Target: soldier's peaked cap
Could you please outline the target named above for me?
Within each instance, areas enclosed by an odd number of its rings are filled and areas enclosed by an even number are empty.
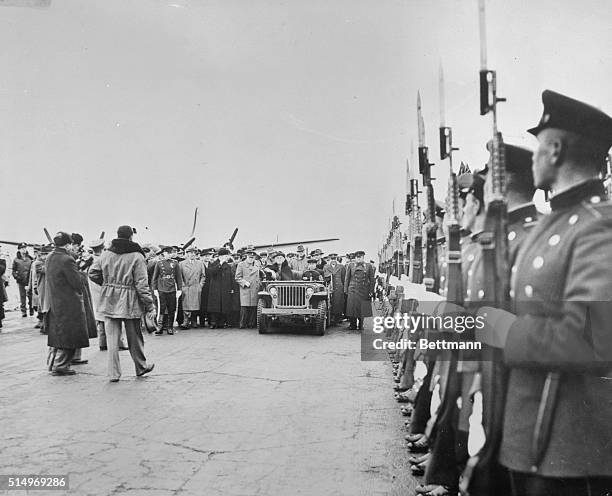
[[[170,246],[161,246],[161,253],[165,253],[166,252],[171,253],[174,249],[174,247]]]
[[[365,255],[365,251],[360,250],[358,251],[357,251],[353,254],[357,257],[363,256]]]
[[[592,106],[550,90],[545,90],[542,94],[542,100],[544,108],[542,116],[537,126],[527,131],[536,136],[543,130],[547,128],[553,128],[571,131],[601,143],[608,149],[612,146],[612,117]]]

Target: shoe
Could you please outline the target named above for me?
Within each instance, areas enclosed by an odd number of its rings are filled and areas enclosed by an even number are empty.
[[[71,362],[72,365],[76,365],[87,364],[88,362],[88,360],[86,359],[73,359]]]
[[[124,351],[129,350],[129,347],[125,347],[121,346],[120,345],[119,350]]]
[[[164,331],[163,329],[160,329],[156,331],[153,333],[156,335],[163,335]]]
[[[137,374],[138,377],[141,377],[150,372],[154,369],[155,365],[156,364],[151,364],[150,366],[146,368],[143,372]]]
[[[109,380],[109,382],[113,382],[114,383],[119,382],[120,379],[118,378],[113,378]]]
[[[347,329],[352,330],[357,330],[357,327],[355,326],[349,326],[349,328]]]
[[[107,351],[107,347],[106,346],[102,347],[102,345],[99,349],[101,350],[99,351]]]
[[[57,376],[62,376],[75,375],[76,373],[77,372],[71,369],[61,369],[57,370],[57,369],[52,371],[52,375]]]
[[[27,313],[22,313],[22,318],[23,318],[27,317]]]
[[[166,329],[168,330],[166,331],[168,335],[173,335],[174,333],[174,329],[172,328],[168,328],[170,329]]]
[[[180,327],[179,328],[183,330],[187,330],[190,329],[190,326],[182,324],[178,326]]]
[[[30,310],[29,313],[30,316],[34,316],[34,311],[32,310]]]
[[[40,329],[42,328],[42,324],[39,322],[33,327],[36,329]]]

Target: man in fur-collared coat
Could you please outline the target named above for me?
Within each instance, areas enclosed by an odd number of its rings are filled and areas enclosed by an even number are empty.
[[[75,375],[75,371],[70,368],[76,349],[88,347],[89,343],[83,297],[83,286],[80,274],[75,260],[70,252],[73,238],[67,233],[59,231],[54,238],[55,249],[48,257],[46,263],[46,284],[49,309],[45,316],[45,327],[48,333],[48,346],[54,348],[52,374],[57,375]]]

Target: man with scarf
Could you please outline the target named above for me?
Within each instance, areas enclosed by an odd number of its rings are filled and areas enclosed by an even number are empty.
[[[120,226],[117,231],[117,239],[112,240],[111,247],[94,260],[89,271],[89,278],[101,287],[98,313],[104,317],[106,338],[108,350],[108,375],[111,382],[118,382],[121,375],[119,352],[122,324],[125,326],[129,351],[135,365],[136,375],[140,377],[152,371],[155,364],[148,365],[144,353],[144,341],[140,324],[144,312],[155,313],[153,301],[148,283],[147,268],[144,255],[139,245],[132,241],[133,229],[129,226]]]

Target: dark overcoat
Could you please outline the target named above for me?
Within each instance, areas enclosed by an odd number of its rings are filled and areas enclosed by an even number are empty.
[[[372,316],[371,298],[373,294],[375,282],[375,272],[373,266],[368,263],[354,263],[349,265],[346,275],[344,285],[344,291],[347,295],[347,302],[346,315],[350,318],[363,318]]]
[[[234,271],[231,264],[227,263],[220,264],[219,260],[215,260],[209,264],[207,275],[209,275],[210,283],[207,310],[210,313],[224,313],[228,314],[234,310],[234,286],[236,283],[234,279]]]
[[[200,304],[200,313],[203,317],[208,311],[208,301],[210,289],[210,283],[211,275],[210,277],[209,267],[211,262],[206,263],[202,261],[204,268],[204,282],[201,293]]]
[[[331,296],[331,313],[335,315],[339,315],[343,314],[344,310],[345,297],[344,292],[344,285],[346,274],[346,270],[343,264],[337,263],[335,264],[329,263],[324,266],[323,271],[326,282],[327,281],[331,280],[333,288]]]
[[[64,248],[56,248],[46,259],[46,293],[49,309],[45,316],[48,335],[48,346],[63,349],[85,348],[89,346],[88,332],[83,299],[83,280],[73,257]]]

